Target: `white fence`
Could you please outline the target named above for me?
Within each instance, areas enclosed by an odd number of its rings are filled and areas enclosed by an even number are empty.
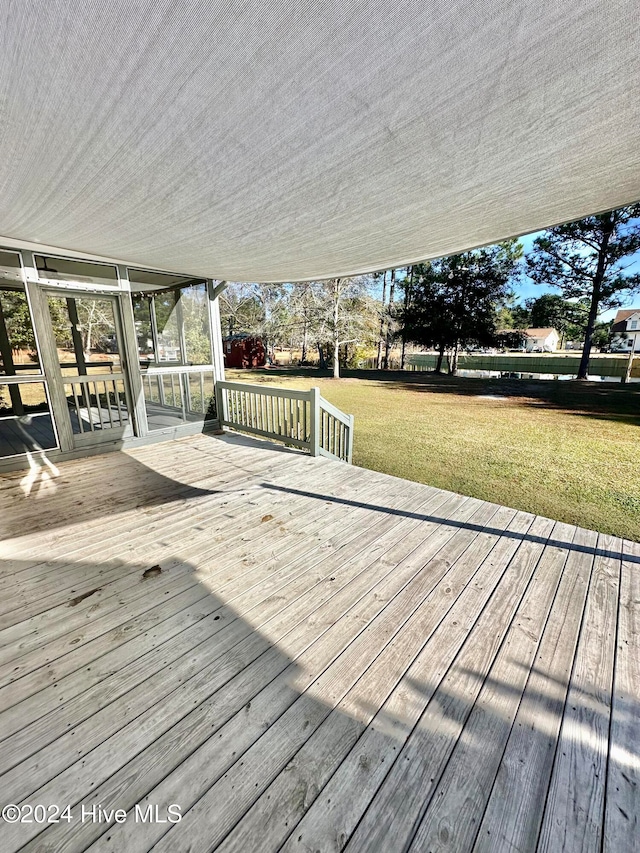
[[[319,388],[302,391],[266,387],[242,383],[219,381],[216,385],[217,410],[221,425],[280,441],[293,446],[308,450],[313,456],[322,455],[348,462],[352,462],[354,416],[345,414],[321,397]]]

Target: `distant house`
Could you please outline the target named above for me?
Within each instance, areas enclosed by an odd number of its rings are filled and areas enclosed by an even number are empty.
[[[557,331],[553,328],[530,328],[525,330],[524,334],[525,340],[525,348],[527,352],[554,352],[558,350],[560,341],[560,337]]]
[[[620,352],[629,352],[631,349],[634,352],[640,352],[640,308],[618,310],[611,329],[612,337],[611,349]]]
[[[261,339],[247,334],[234,334],[223,339],[224,366],[231,368],[252,368],[264,366],[266,362],[266,352]]]

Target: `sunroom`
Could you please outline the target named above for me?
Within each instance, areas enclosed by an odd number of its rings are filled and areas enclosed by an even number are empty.
[[[134,444],[156,438],[168,438],[217,427],[214,387],[216,378],[223,379],[216,285],[213,281],[74,257],[0,248],[0,465],[25,465],[25,456],[65,457]]]

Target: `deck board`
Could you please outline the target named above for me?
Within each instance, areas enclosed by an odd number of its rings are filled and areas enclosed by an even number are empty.
[[[640,544],[624,541],[620,582],[620,598],[610,735],[603,853],[632,849],[640,834],[640,712],[640,625]]]
[[[3,850],[47,853],[179,851],[477,851],[634,850],[638,827],[638,682],[640,546],[484,502],[244,438],[201,436],[65,463],[47,488],[26,496],[20,473],[0,478],[3,587],[0,610],[0,785],[7,802],[72,805],[71,823],[2,825]],[[136,803],[165,809],[174,802],[184,813],[179,824],[135,822]],[[98,805],[128,810],[122,825],[80,820],[80,805]],[[142,577],[154,565],[162,572]]]

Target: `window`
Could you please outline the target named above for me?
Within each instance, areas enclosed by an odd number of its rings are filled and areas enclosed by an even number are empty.
[[[46,281],[67,282],[104,286],[114,288],[119,286],[119,280],[116,267],[105,264],[39,255],[35,255],[34,258],[39,278]]]
[[[41,373],[31,315],[22,278],[22,272],[19,255],[9,252],[0,252],[0,374],[11,375],[37,374]]]
[[[151,317],[151,299],[144,296],[133,296],[132,300],[133,304],[134,322],[136,332],[138,351],[141,363],[146,363],[155,361],[155,348],[153,327]]]
[[[636,330],[638,327],[638,321],[635,319],[630,321],[630,327],[629,325],[630,330]]]
[[[178,312],[178,295],[176,291],[167,291],[151,297],[151,303],[155,313],[157,337],[156,352],[156,360],[160,363],[182,363],[183,359],[180,343]]]
[[[55,433],[44,382],[31,381],[8,385],[0,383],[0,459],[29,452],[37,452],[57,447],[57,438]]]
[[[23,281],[20,257],[17,253],[0,251],[0,459],[30,452],[37,453],[57,446],[57,439],[49,407],[46,385],[43,380],[30,309]]]
[[[158,290],[149,294],[132,294],[134,317],[139,355],[142,366],[207,365],[212,363],[208,297],[205,284],[197,283],[186,287],[167,290]]]
[[[205,284],[199,284],[183,288],[180,292],[180,302],[182,314],[186,359],[189,364],[200,365],[211,363],[211,339],[208,308],[208,298]]]

